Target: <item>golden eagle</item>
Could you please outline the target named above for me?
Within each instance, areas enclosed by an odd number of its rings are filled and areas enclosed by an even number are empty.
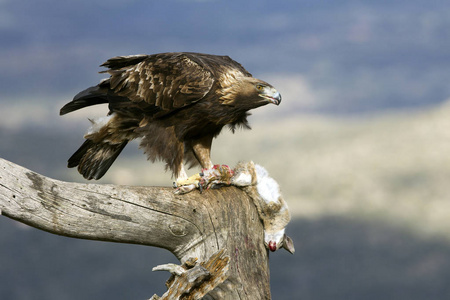
[[[227,56],[180,52],[149,55],[122,56],[111,58],[101,65],[108,68],[104,73],[108,73],[110,77],[76,95],[73,100],[60,109],[60,116],[84,107],[105,103],[109,105],[108,117],[92,120],[92,126],[85,136],[85,142],[68,160],[68,168],[78,166],[78,171],[87,179],[98,179],[103,176],[129,141],[141,137],[140,146],[152,162],[160,158],[172,172],[178,183],[187,178],[183,163],[189,163],[193,166],[198,163],[205,169],[211,169],[213,165],[210,158],[210,151],[213,138],[217,136],[226,124],[233,130],[238,126],[249,127],[247,121],[248,111],[269,103],[280,104],[281,94],[268,83],[255,78],[238,63]]]

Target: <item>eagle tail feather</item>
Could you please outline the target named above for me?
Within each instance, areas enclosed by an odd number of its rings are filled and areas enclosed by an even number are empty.
[[[84,178],[89,180],[93,179],[98,180],[106,173],[128,142],[128,140],[123,141],[122,143],[116,144],[105,142],[96,143],[88,138],[75,153],[68,159],[68,167],[70,168],[78,166],[78,171]]]
[[[86,107],[98,104],[108,103],[107,92],[106,90],[98,85],[84,90],[75,96],[72,101],[63,106],[60,110],[60,115],[64,115],[73,111]]]

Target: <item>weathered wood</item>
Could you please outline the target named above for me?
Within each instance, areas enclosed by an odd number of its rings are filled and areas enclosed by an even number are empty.
[[[167,282],[168,291],[161,297],[155,295],[149,300],[155,300],[159,299],[163,300],[194,299],[200,299],[209,293],[209,297],[213,297],[216,299],[224,299],[224,292],[216,288],[228,278],[229,257],[224,255],[225,249],[222,249],[205,262],[198,263],[196,259],[189,260],[181,266],[173,264],[169,264],[157,266],[152,270],[164,270],[168,271],[173,275]]]
[[[174,195],[172,188],[162,187],[142,187],[71,183],[50,179],[0,158],[0,211],[3,215],[29,225],[55,234],[78,238],[146,245],[164,248],[170,251],[183,263],[193,256],[202,262],[206,262],[221,249],[227,249],[225,255],[230,257],[226,280],[204,299],[270,299],[268,253],[263,242],[264,232],[256,208],[249,196],[239,188],[231,187],[204,191],[201,195],[197,190],[185,195]]]

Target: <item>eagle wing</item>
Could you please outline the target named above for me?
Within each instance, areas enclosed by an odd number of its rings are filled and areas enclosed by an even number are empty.
[[[203,98],[211,89],[215,80],[214,76],[210,69],[190,55],[185,53],[162,53],[164,54],[148,55],[122,56],[112,58],[101,65],[110,68],[102,73],[108,73],[112,76],[101,84],[109,83],[109,87],[115,95],[126,98],[134,102],[144,102],[148,105],[153,105],[165,111],[169,111],[175,109],[180,108],[193,103]]]

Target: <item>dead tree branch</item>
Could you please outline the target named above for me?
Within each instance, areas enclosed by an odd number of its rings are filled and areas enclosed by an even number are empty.
[[[212,276],[211,270],[207,267],[208,262],[227,263],[222,267],[226,272],[226,276],[218,272],[220,278],[213,287],[204,283],[204,299],[270,299],[268,256],[264,243],[264,234],[263,225],[259,218],[257,209],[249,196],[239,188],[231,187],[205,191],[201,194],[195,191],[185,195],[174,195],[171,188],[163,187],[141,187],[74,183],[58,181],[38,174],[0,158],[0,211],[2,215],[45,231],[55,234],[78,238],[115,242],[138,244],[164,248],[172,252],[184,265],[186,272],[190,270],[187,266],[191,258],[196,258],[204,269]],[[193,294],[185,294],[186,299],[199,299]],[[198,288],[192,290],[200,295]]]

